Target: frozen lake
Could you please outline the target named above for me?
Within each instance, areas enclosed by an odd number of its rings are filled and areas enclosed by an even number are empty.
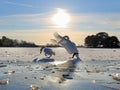
[[[120,49],[96,49],[82,48],[78,48],[81,60],[77,65],[76,68],[72,68],[75,70],[68,70],[71,68],[67,65],[69,64],[64,63],[61,65],[53,65],[53,63],[62,62],[72,60],[71,55],[70,55],[66,52],[64,48],[52,48],[54,52],[55,50],[56,55],[52,57],[55,61],[56,62],[46,63],[34,63],[31,61],[37,58],[40,59],[45,57],[44,54],[39,55],[40,49],[41,48],[0,48],[0,90],[120,90]],[[71,75],[72,78],[70,79],[63,78],[62,75],[67,73]],[[35,89],[31,89],[31,85],[38,87]],[[8,83],[4,84],[2,84],[3,81],[7,81],[8,79]]]

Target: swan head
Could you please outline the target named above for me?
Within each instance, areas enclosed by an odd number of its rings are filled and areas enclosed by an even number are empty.
[[[42,46],[40,50],[40,55],[42,52],[45,47],[46,46]]]
[[[69,41],[69,36],[64,36],[63,38],[67,40],[68,39]]]

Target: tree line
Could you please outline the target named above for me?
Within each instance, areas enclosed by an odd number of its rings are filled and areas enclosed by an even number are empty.
[[[84,46],[90,48],[120,48],[120,43],[119,39],[115,36],[109,36],[108,33],[104,32],[100,32],[95,35],[90,35],[85,38],[84,43],[85,43]],[[2,38],[0,40],[0,47],[37,47],[39,46],[35,44],[35,43],[23,41],[24,40],[19,41],[15,39],[11,39],[6,37],[7,36],[2,36]],[[52,47],[59,47],[59,45],[48,44],[45,46]]]
[[[115,36],[109,36],[108,33],[104,32],[100,32],[95,35],[90,35],[85,38],[85,45],[86,47],[95,48],[120,48],[120,43],[119,39]]]
[[[27,42],[22,40],[20,41],[19,41],[15,39],[11,39],[6,37],[7,36],[2,36],[2,38],[0,40],[0,47],[36,47],[38,46],[34,44],[36,43]]]

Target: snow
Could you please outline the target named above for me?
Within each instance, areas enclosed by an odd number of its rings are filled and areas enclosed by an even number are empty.
[[[32,90],[31,87],[36,87],[36,90],[120,90],[120,80],[119,82],[120,74],[120,49],[104,49],[78,48],[79,52],[79,55],[82,61],[74,65],[69,61],[74,59],[70,58],[73,56],[69,54],[68,54],[64,48],[52,48],[53,52],[54,50],[56,54],[57,55],[50,57],[56,61],[44,63],[38,62],[31,62],[34,60],[36,61],[45,58],[44,54],[39,54],[39,52],[40,48],[0,48],[0,83],[4,82],[6,81],[8,83],[1,84],[0,85],[0,90]],[[73,77],[71,78],[64,78],[63,75]],[[9,80],[9,84],[7,81],[8,80]]]

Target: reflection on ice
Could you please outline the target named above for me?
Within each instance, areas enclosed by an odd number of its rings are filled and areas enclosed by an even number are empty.
[[[0,64],[0,68],[5,67],[7,67],[7,65]]]
[[[120,81],[120,76],[117,72],[116,74],[111,75],[114,80]]]
[[[36,58],[31,61],[35,63],[38,62],[38,58]]]
[[[9,83],[9,79],[4,80],[0,81],[0,85],[5,85]]]
[[[3,73],[6,74],[10,75],[16,72],[12,70],[9,70],[6,72]]]
[[[30,85],[30,90],[38,90],[40,88],[38,86]]]
[[[68,61],[56,61],[50,64],[57,65],[62,64]]]
[[[63,61],[59,62],[61,61],[57,62],[54,62],[54,63],[56,66],[57,71],[56,72],[59,79],[59,81],[57,82],[61,83],[67,80],[64,79],[73,79],[72,75],[74,71],[77,66],[77,65],[80,60],[80,58],[75,58],[77,59],[67,60],[69,61],[65,61],[61,62]]]
[[[96,80],[91,80],[92,83],[96,83]]]
[[[87,73],[98,73],[102,71],[99,70],[93,69],[95,70],[86,70]]]
[[[37,63],[38,62],[45,63],[49,62],[53,62],[55,60],[52,58],[42,58],[40,59],[36,58],[31,62]]]
[[[43,59],[39,59],[38,62],[45,62],[43,63],[48,62],[53,62],[55,60],[52,58],[41,58]]]

